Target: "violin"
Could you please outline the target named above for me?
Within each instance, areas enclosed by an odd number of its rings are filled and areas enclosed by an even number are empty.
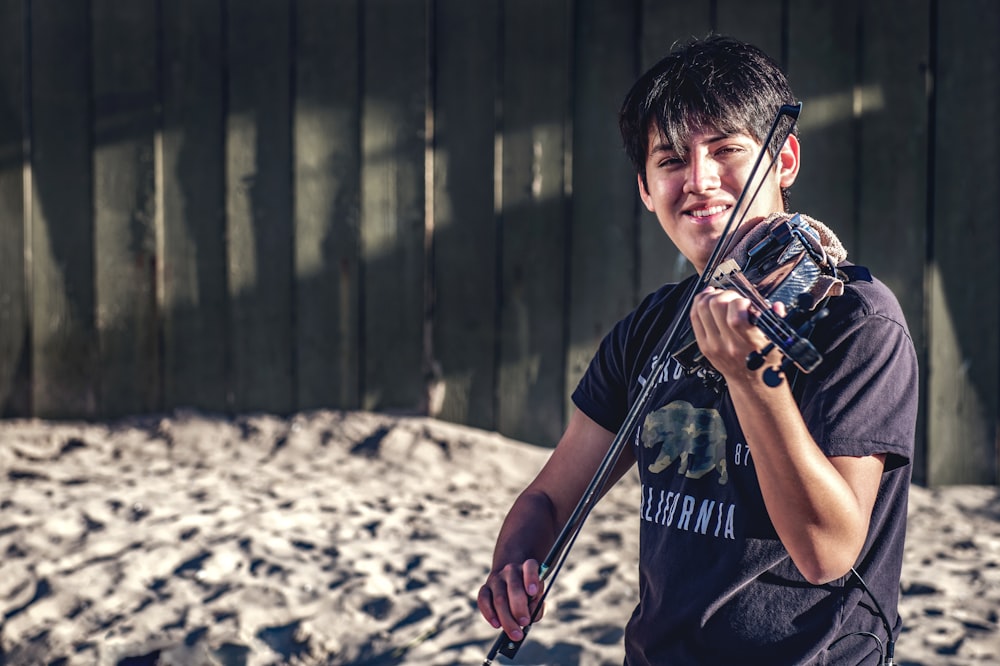
[[[808,338],[816,323],[829,314],[824,304],[829,297],[843,294],[843,282],[837,275],[835,262],[824,249],[820,236],[799,213],[786,220],[778,216],[773,222],[764,221],[766,236],[747,250],[743,265],[735,258],[725,259],[712,271],[710,284],[721,289],[731,289],[750,300],[753,307],[752,323],[764,333],[770,343],[763,349],[749,354],[746,363],[749,370],[756,370],[763,366],[766,357],[773,349],[779,349],[783,359],[780,364],[766,369],[762,376],[767,386],[776,387],[793,367],[805,373],[812,372],[822,361],[822,356]],[[707,386],[720,390],[724,383],[721,376],[699,350],[689,327],[685,340],[673,356],[689,375],[699,376]],[[772,305],[779,302],[785,306],[786,313],[783,318],[774,312]]]

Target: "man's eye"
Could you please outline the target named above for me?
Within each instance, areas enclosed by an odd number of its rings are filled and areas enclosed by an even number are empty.
[[[683,164],[684,162],[681,158],[677,157],[668,157],[670,158],[665,158],[660,161],[658,166],[662,168],[675,167]]]

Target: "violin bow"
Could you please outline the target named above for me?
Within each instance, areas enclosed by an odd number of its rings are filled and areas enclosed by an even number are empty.
[[[576,506],[540,565],[540,578],[545,584],[537,600],[528,625],[522,628],[523,636],[518,642],[510,639],[502,629],[481,665],[490,666],[498,654],[512,660],[525,640],[530,628],[538,618],[547,596],[585,522],[602,496],[615,467],[651,396],[656,382],[652,379],[663,372],[678,337],[683,316],[679,316],[674,319],[649,376],[611,443],[607,452]],[[743,188],[704,271],[685,295],[681,312],[689,312],[695,295],[706,287],[719,263],[729,249],[736,231],[743,222],[763,183],[759,183],[735,227],[736,217],[782,119],[787,116],[793,119],[785,135],[785,141],[791,133],[802,107],[800,102],[793,105],[782,105],[777,112]],[[768,169],[772,168],[779,154],[780,148],[771,158]]]

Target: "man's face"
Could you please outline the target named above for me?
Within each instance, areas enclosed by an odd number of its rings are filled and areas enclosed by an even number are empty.
[[[755,139],[744,133],[727,135],[709,128],[692,135],[690,145],[684,147],[683,154],[668,143],[656,126],[650,130],[646,163],[646,185],[639,175],[640,194],[647,209],[653,212],[670,239],[699,272],[703,271],[743,189],[761,147]],[[758,183],[764,183],[744,219],[743,225],[751,225],[772,213],[783,210],[781,190],[794,182],[798,169],[798,144],[795,136],[789,136],[773,169],[765,171],[770,159],[763,160],[754,184],[741,206],[745,208]]]

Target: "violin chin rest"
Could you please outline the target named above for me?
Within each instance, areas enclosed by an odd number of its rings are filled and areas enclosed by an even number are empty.
[[[804,295],[809,295],[813,300],[813,308],[815,304],[828,297],[833,297],[843,295],[844,291],[844,284],[841,279],[827,275],[819,275],[812,286]]]

